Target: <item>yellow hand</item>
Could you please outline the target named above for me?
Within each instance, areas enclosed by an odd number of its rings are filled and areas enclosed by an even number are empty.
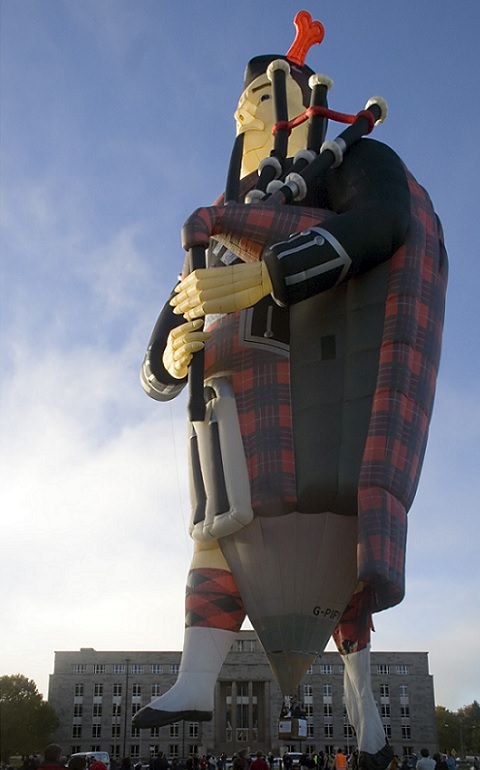
[[[194,320],[179,326],[170,331],[167,341],[167,345],[163,354],[163,364],[171,376],[177,379],[183,379],[188,373],[188,368],[192,358],[193,354],[204,348],[204,344],[210,335],[202,330],[202,320]]]
[[[189,320],[202,317],[207,314],[216,313],[231,313],[254,305],[261,299],[271,293],[272,286],[267,267],[263,262],[237,264],[227,267],[194,270],[175,289],[176,294],[170,302],[174,309],[175,314],[182,315]]]

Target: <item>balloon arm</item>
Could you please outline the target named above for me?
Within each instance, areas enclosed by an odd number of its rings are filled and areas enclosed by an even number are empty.
[[[164,306],[157,320],[151,335],[141,367],[140,376],[142,387],[149,396],[160,401],[167,401],[176,397],[186,385],[186,377],[181,380],[172,376],[165,367],[163,363],[163,357],[171,331],[183,323],[183,319],[174,314],[170,302],[173,291]]]

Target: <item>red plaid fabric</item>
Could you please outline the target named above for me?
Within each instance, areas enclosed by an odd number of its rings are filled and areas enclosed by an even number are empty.
[[[366,647],[370,641],[370,633],[373,628],[371,613],[371,595],[369,587],[367,586],[360,591],[354,594],[348,604],[343,614],[340,622],[335,629],[332,635],[340,654],[347,654],[360,651]]]
[[[224,316],[208,330],[213,332],[206,347],[205,364],[205,377],[226,373],[230,377],[235,396],[251,487],[252,507],[257,515],[278,515],[295,510],[296,498],[295,466],[290,398],[290,373],[288,357],[253,348],[242,341],[239,327],[240,313]]]
[[[238,632],[244,619],[245,613],[242,601],[231,573],[225,570],[212,568],[192,569],[188,576],[186,590],[186,618],[185,623],[186,627],[197,626],[216,628]]]
[[[448,266],[441,227],[428,195],[412,176],[408,175],[411,198],[411,224],[407,241],[394,255],[389,263],[390,268],[384,328],[376,390],[360,476],[358,498],[359,536],[358,558],[359,578],[370,585],[372,593],[372,611],[378,611],[398,603],[404,596],[404,573],[407,514],[416,492],[426,446],[440,356]]]
[[[407,512],[415,495],[425,450],[438,370],[448,267],[441,228],[427,193],[408,175],[411,197],[411,224],[407,241],[390,259],[385,319],[377,383],[360,475],[358,494],[358,575],[370,588],[373,613],[394,605],[403,599]],[[239,336],[239,314],[220,318],[211,328],[214,332],[206,347],[206,377],[225,374],[231,377],[237,403],[251,486],[253,508],[257,515],[279,515],[296,509],[296,487],[290,399],[290,376],[288,359],[246,346]],[[266,241],[266,232],[281,231],[276,237],[286,237],[282,229],[293,232],[333,216],[331,211],[312,209],[282,207],[271,220],[271,211],[260,212],[260,207],[228,206],[222,209],[233,231],[246,233],[258,243]]]
[[[185,250],[196,245],[208,246],[210,236],[219,236],[219,240],[245,261],[258,261],[267,242],[287,239],[291,234],[318,223],[328,216],[332,216],[332,211],[323,211],[315,207],[281,206],[267,203],[246,205],[240,204],[219,205],[197,209],[184,224],[182,232],[182,240]]]

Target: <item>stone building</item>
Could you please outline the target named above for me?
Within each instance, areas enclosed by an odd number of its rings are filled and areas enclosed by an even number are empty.
[[[60,726],[54,738],[67,753],[90,750],[107,750],[115,760],[126,756],[145,762],[161,750],[170,757],[185,757],[192,753],[232,754],[241,749],[271,751],[280,756],[285,750],[307,752],[319,751],[332,752],[339,746],[351,752],[355,747],[355,736],[346,716],[343,701],[343,667],[341,657],[335,652],[324,652],[311,667],[298,687],[297,700],[303,704],[308,720],[307,737],[301,741],[286,743],[278,739],[278,720],[283,700],[263,650],[254,631],[241,631],[226,660],[216,684],[214,717],[210,723],[181,722],[166,727],[141,730],[131,727],[131,716],[152,698],[166,691],[175,681],[181,658],[180,651],[98,651],[92,648],[55,652],[54,673],[50,676],[48,700],[59,716]],[[433,679],[429,672],[427,652],[372,652],[372,679],[374,692],[388,739],[398,755],[417,753],[423,745],[433,752],[437,747],[434,707]]]

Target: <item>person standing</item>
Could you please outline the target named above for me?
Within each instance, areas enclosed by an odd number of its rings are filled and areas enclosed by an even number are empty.
[[[62,748],[56,744],[49,744],[44,751],[44,761],[39,765],[39,770],[59,770],[59,768],[64,768],[64,764],[62,761]]]
[[[250,770],[270,770],[269,765],[264,755],[261,751],[257,751],[255,759],[252,762],[250,766]]]
[[[420,758],[417,762],[416,766],[416,770],[435,770],[436,765],[436,761],[430,756],[427,748],[422,748],[420,752]]]
[[[342,749],[338,748],[335,757],[335,764],[334,766],[335,770],[347,770],[347,756],[343,753]]]

